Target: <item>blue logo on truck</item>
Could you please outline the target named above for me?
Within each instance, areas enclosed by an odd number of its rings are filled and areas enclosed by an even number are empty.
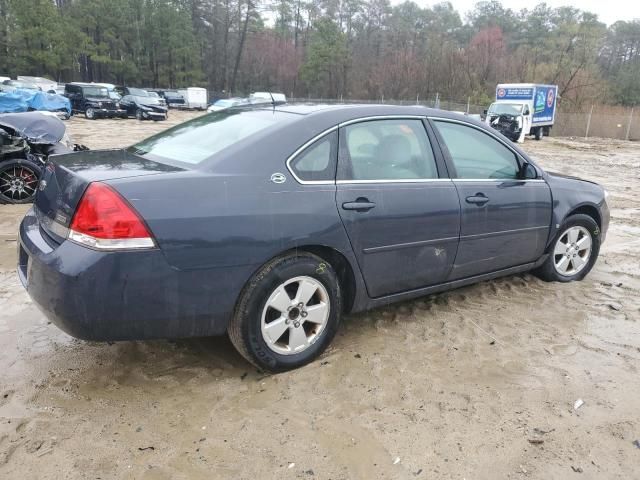
[[[534,112],[532,120],[532,124],[548,124],[553,122],[556,104],[557,86],[536,86],[536,91],[534,103]]]

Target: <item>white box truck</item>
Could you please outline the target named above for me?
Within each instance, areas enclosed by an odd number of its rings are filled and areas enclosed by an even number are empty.
[[[192,109],[205,110],[208,105],[208,96],[206,88],[194,87],[190,87],[186,89],[177,90],[183,96],[185,101],[184,108]]]
[[[521,84],[499,84],[496,89],[496,101],[492,103],[486,112],[485,122],[513,141],[523,143],[525,135],[533,135],[537,141],[544,136],[548,136],[555,119],[558,86],[552,85],[523,83]]]

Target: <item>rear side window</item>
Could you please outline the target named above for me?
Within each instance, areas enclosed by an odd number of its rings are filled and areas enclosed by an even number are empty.
[[[340,178],[344,180],[395,180],[428,179],[439,178],[432,149],[422,121],[415,119],[394,119],[392,120],[372,120],[346,126],[342,130],[340,153]]]
[[[147,155],[163,160],[176,161],[191,164],[197,164],[211,157],[223,149],[240,142],[249,137],[265,129],[295,116],[289,113],[276,111],[234,111],[226,110],[201,116],[162,132],[130,147],[130,151],[138,155]]]
[[[456,178],[467,179],[519,179],[520,166],[515,153],[500,142],[489,135],[473,127],[460,124],[442,121],[434,121],[435,126],[442,137],[449,153],[456,172]]]
[[[337,132],[331,132],[315,142],[295,157],[290,163],[290,167],[297,177],[303,181],[333,181],[335,177],[335,160],[337,156]]]

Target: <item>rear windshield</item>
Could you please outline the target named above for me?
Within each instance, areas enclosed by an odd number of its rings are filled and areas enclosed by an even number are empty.
[[[246,110],[235,111],[225,110],[204,115],[169,129],[147,139],[131,147],[129,151],[138,155],[148,155],[154,159],[174,161],[191,164],[198,164],[225,148],[240,142],[248,137],[269,127],[294,117],[294,114],[279,111],[265,110],[256,111]]]

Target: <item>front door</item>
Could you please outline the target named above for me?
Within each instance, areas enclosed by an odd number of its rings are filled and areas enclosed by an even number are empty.
[[[418,118],[396,119],[365,120],[342,127],[340,131],[339,163],[336,195],[337,207],[353,248],[370,296],[378,297],[440,283],[448,276],[457,250],[460,216],[459,203],[454,183],[444,175],[444,165],[442,158],[435,155],[423,121]]]
[[[434,128],[438,133],[453,181],[458,191],[461,207],[461,221],[460,242],[456,259],[449,279],[453,280],[491,272],[535,261],[543,254],[550,228],[552,211],[551,191],[543,179],[522,179],[523,163],[517,153],[495,137],[474,126],[457,121],[433,120]]]

